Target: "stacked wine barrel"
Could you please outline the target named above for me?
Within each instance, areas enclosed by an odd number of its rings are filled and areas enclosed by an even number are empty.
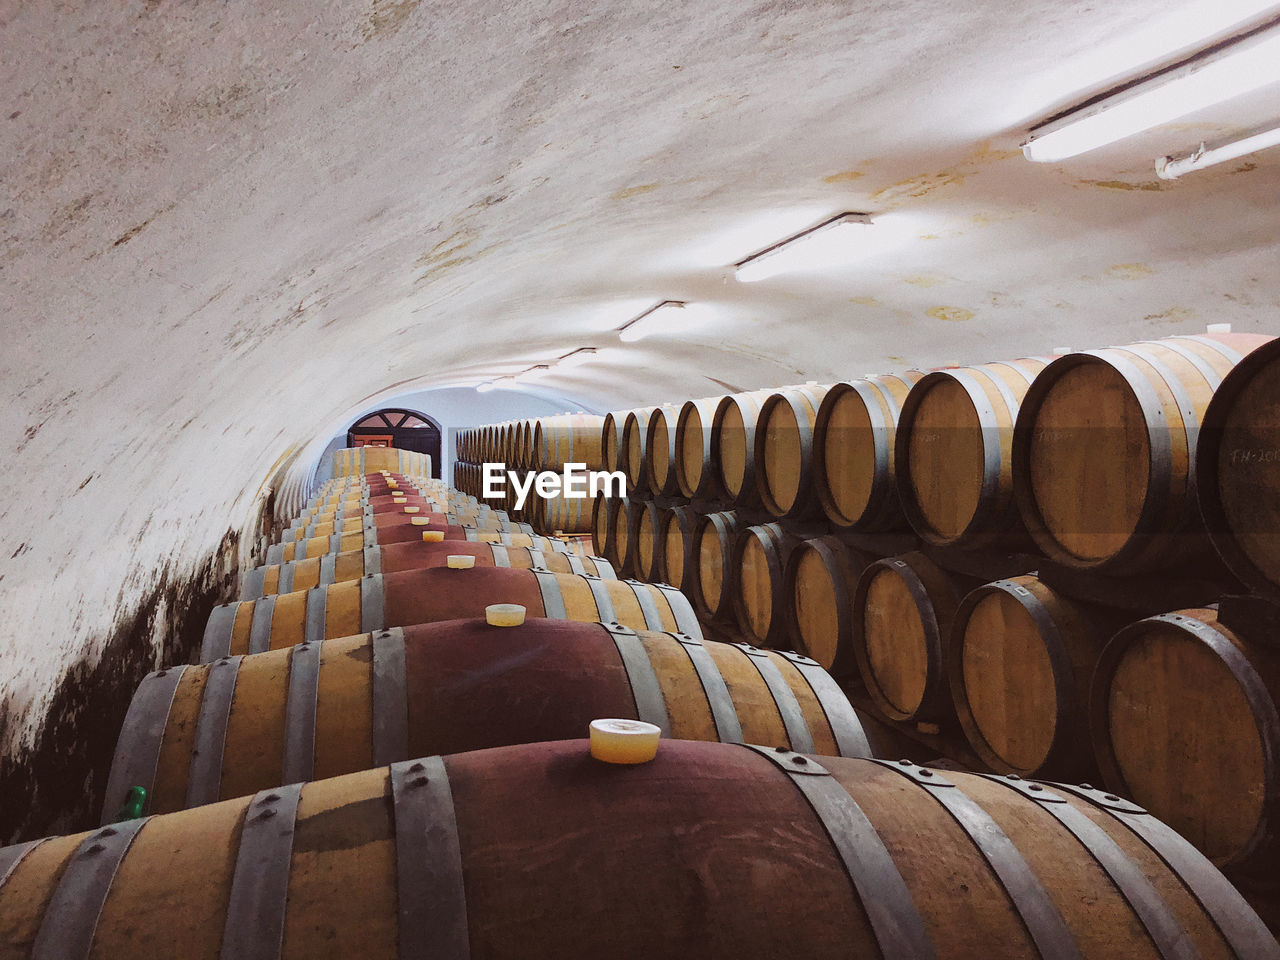
[[[172,943],[175,913],[190,920],[183,946],[222,956],[685,956],[890,956],[1022,957],[1221,956],[1280,958],[1280,945],[1232,884],[1267,875],[1277,853],[1280,659],[1270,638],[1280,619],[1280,584],[1269,527],[1280,491],[1265,466],[1280,459],[1280,347],[1265,338],[1212,334],[1072,354],[745,393],[614,413],[602,420],[597,448],[603,465],[628,475],[628,497],[596,499],[589,528],[600,558],[526,528],[473,493],[382,472],[333,482],[289,528],[272,563],[245,575],[243,598],[213,611],[199,663],[156,671],[140,686],[120,737],[103,822],[141,786],[149,807],[94,832],[0,849],[0,957],[122,955]],[[665,735],[655,759],[629,767],[598,762],[578,737],[601,715],[651,722]],[[537,448],[535,422],[464,431],[455,478],[470,480],[468,466]],[[947,770],[883,756],[887,752],[943,751]],[[531,618],[516,628],[495,626],[496,604],[519,604]],[[1102,775],[1111,793],[1077,781]]]
[[[502,423],[462,430],[457,433],[453,473],[454,483],[459,490],[479,498],[484,494],[483,463],[501,464],[504,481],[502,497],[490,499],[488,503],[530,523],[537,532],[547,535],[585,534],[590,532],[593,502],[599,489],[582,484],[586,496],[539,496],[531,490],[521,509],[517,510],[517,494],[513,484],[507,480],[506,470],[515,473],[522,484],[531,471],[561,472],[567,464],[580,464],[583,471],[599,471],[605,466],[601,438],[605,418],[581,413]]]
[[[605,420],[606,463],[627,473],[629,496],[597,502],[593,524],[594,546],[623,575],[675,585],[686,593],[708,635],[811,656],[833,672],[861,709],[972,768],[1008,775],[1103,779],[1114,792],[1150,806],[1237,877],[1275,851],[1270,839],[1280,812],[1279,668],[1264,638],[1280,621],[1259,598],[1280,602],[1280,472],[1280,348],[1266,336],[1214,332],[1089,351],[752,392],[615,412]],[[1252,597],[1226,603],[1227,624],[1215,601],[1236,593]],[[1229,717],[1227,733],[1209,717]]]

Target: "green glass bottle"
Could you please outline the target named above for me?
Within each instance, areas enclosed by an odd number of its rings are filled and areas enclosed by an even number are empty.
[[[111,822],[118,823],[124,821],[141,818],[144,814],[144,810],[147,799],[147,791],[144,787],[136,785],[130,787],[122,805]]]

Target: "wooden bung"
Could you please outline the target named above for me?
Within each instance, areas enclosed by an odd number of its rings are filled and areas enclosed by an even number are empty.
[[[763,960],[780,957],[1077,957],[1088,960],[1182,956],[1276,958],[1276,941],[1240,895],[1212,866],[1197,864],[1185,842],[1155,822],[1084,788],[1022,783],[871,759],[805,756],[730,744],[665,739],[651,762],[619,766],[592,759],[586,739],[517,745],[414,760],[65,837],[5,854],[14,864],[0,883],[0,927],[8,956],[69,956],[57,939],[86,942],[102,957],[172,956],[179,936],[184,957],[261,956],[262,943],[283,960],[322,957],[472,956],[502,960],[594,960],[696,956],[703,960]]]

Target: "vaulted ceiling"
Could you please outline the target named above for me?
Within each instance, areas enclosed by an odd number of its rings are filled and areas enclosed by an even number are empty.
[[[440,387],[455,426],[466,423],[471,386],[592,345],[596,361],[543,378],[535,392],[559,405],[601,410],[781,383],[1096,346],[1231,323],[1239,330],[1280,331],[1280,149],[1167,183],[1154,176],[1153,159],[1280,115],[1276,88],[1060,164],[1028,163],[1018,149],[1030,124],[1267,12],[1265,2],[991,0],[959,7],[914,1],[625,3],[402,0],[242,5],[164,0],[90,4],[0,2],[0,226],[6,498],[0,505],[0,689],[10,716],[1,750],[32,733],[68,665],[95,659],[122,618],[163,579],[184,576],[231,530],[242,530],[274,466],[306,474],[325,441],[377,401]],[[846,264],[740,284],[730,267],[751,252],[843,209],[873,214],[866,252]],[[688,321],[670,332],[623,345],[616,328],[661,299],[689,301]],[[486,395],[486,416],[536,410],[519,389]]]

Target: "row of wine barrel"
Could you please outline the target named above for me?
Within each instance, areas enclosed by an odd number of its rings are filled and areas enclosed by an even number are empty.
[[[1093,789],[938,771],[880,758],[829,674],[807,657],[707,641],[651,619],[681,615],[680,594],[638,583],[495,566],[487,569],[415,568],[283,595],[215,610],[209,629],[248,640],[250,652],[156,672],[138,689],[113,766],[107,812],[130,787],[150,782],[152,811],[87,833],[0,848],[0,959],[170,954],[178,933],[184,957],[342,956],[649,957],[697,952],[708,957],[832,956],[987,957],[995,941],[1006,956],[1072,957],[1229,955],[1277,960],[1280,950],[1259,919],[1219,872],[1173,831],[1136,805]],[[655,722],[671,737],[646,765],[619,767],[592,760],[584,741],[521,742],[563,736],[598,711]],[[467,608],[471,593],[511,598],[551,616],[506,629],[476,618],[385,628],[386,621]],[[374,474],[363,485],[370,503],[399,484]],[[288,643],[299,601],[306,613],[303,642]],[[362,635],[332,636],[354,618],[375,623]],[[617,603],[625,583],[637,611]]]
[[[669,740],[650,763],[621,767],[592,760],[583,740],[518,745],[418,759],[0,850],[0,957],[77,960],[90,956],[170,956],[179,937],[184,958],[477,957],[511,960],[679,957],[749,960],[783,957],[1007,958],[1221,957],[1276,960],[1280,945],[1227,879],[1172,830],[1133,804],[1088,788],[930,770],[904,761],[825,757],[721,743]]]
[[[587,469],[598,469],[604,464],[601,444],[603,417],[579,413],[502,423],[461,430],[457,433],[455,451],[457,460],[475,464],[490,462],[505,464],[509,469],[557,469],[567,463],[584,463]]]
[[[1280,827],[1280,797],[1271,785],[1280,782],[1280,726],[1275,719],[1280,696],[1280,658],[1222,626],[1211,611],[1185,610],[1128,625],[1107,648],[1107,639],[1134,617],[1074,601],[1015,565],[1005,579],[989,583],[945,570],[920,551],[882,558],[833,534],[809,538],[779,523],[744,525],[733,512],[698,514],[686,506],[658,510],[652,502],[619,501],[611,519],[607,503],[596,513],[604,528],[597,535],[620,570],[681,587],[704,622],[761,647],[800,650],[846,682],[862,682],[877,713],[888,720],[934,723],[957,719],[976,755],[995,773],[1080,778],[1101,769],[1111,789],[1138,799],[1224,865],[1250,865],[1273,846],[1263,839]],[[1178,665],[1180,658],[1198,661],[1192,670]]]
[[[1280,457],[1280,439],[1266,414],[1280,385],[1280,346],[1257,334],[1213,333],[1162,339],[1050,358],[1032,358],[860,379],[825,386],[814,383],[611,413],[604,418],[602,445],[606,469],[625,471],[631,498],[677,496],[764,511],[776,519],[827,519],[831,524],[863,533],[912,530],[928,543],[972,549],[1033,547],[1063,565],[1128,574],[1167,567],[1208,550],[1197,492],[1222,556],[1243,577],[1280,596],[1280,497],[1267,468]],[[1269,493],[1257,507],[1259,490]]]

